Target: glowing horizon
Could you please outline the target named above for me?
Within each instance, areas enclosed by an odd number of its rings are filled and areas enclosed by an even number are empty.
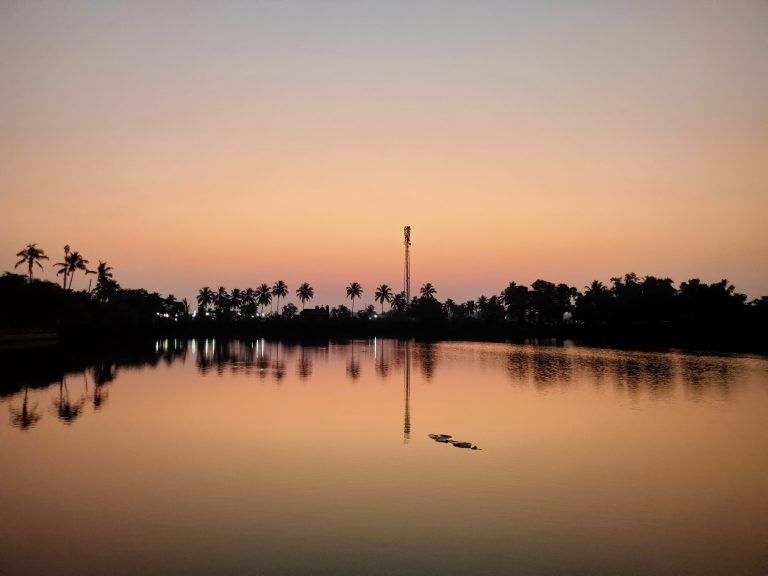
[[[95,264],[107,260],[120,284],[193,299],[200,287],[247,288],[284,279],[292,292],[304,280],[315,286],[314,304],[348,304],[343,289],[354,280],[366,289],[356,308],[372,302],[376,285],[402,286],[402,226],[413,226],[412,286],[433,282],[441,299],[465,300],[498,293],[510,280],[527,285],[539,278],[578,287],[629,272],[672,278],[676,284],[694,277],[713,283],[725,277],[751,299],[768,294],[768,4],[747,0],[726,5],[710,1],[564,4],[516,3],[269,3],[163,5],[20,3],[0,6],[0,188],[0,271],[12,271],[17,251],[33,241],[51,258],[40,277],[56,281],[54,267],[67,243]],[[81,275],[73,287],[88,286]]]

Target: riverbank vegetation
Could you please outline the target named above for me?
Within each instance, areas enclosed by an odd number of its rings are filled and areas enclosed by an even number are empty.
[[[64,260],[56,265],[63,278],[62,285],[34,278],[33,271],[47,258],[42,250],[31,244],[18,254],[28,272],[27,276],[6,272],[0,279],[0,339],[10,340],[31,334],[52,334],[63,340],[164,336],[197,337],[211,336],[297,338],[417,337],[440,339],[518,340],[533,337],[569,338],[599,344],[622,346],[685,347],[725,350],[768,351],[768,296],[750,301],[725,280],[709,284],[693,278],[676,286],[671,279],[627,273],[606,283],[597,280],[580,290],[567,284],[538,280],[526,287],[512,282],[497,293],[462,302],[440,300],[436,286],[426,282],[411,301],[384,283],[373,290],[378,309],[371,304],[355,311],[354,304],[366,291],[358,281],[349,284],[342,295],[351,300],[351,306],[313,306],[314,290],[306,281],[293,291],[302,308],[285,300],[291,292],[283,280],[250,288],[201,287],[194,303],[142,289],[125,289],[114,279],[112,267],[101,260],[95,270],[88,269],[88,261],[66,245]],[[73,290],[72,277],[80,270],[84,276],[93,275],[87,289]]]

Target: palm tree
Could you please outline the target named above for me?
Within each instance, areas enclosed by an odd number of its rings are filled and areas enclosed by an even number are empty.
[[[352,299],[352,311],[354,314],[354,299],[358,298],[362,295],[363,291],[361,285],[357,282],[352,282],[346,289],[346,293],[348,298]]]
[[[420,288],[420,292],[423,298],[430,300],[434,299],[435,295],[437,292],[433,285],[430,283],[426,283]]]
[[[230,298],[228,293],[225,288],[226,287],[221,286],[215,295],[214,300],[217,310],[218,314],[221,316],[223,313],[228,312],[230,305]]]
[[[264,308],[267,304],[271,304],[272,297],[272,293],[270,287],[265,283],[263,283],[255,289],[255,294],[256,300],[261,307],[263,313]]]
[[[391,302],[391,308],[398,312],[402,312],[406,307],[407,304],[405,291],[398,293],[393,296]]]
[[[251,316],[253,316],[255,312],[254,312],[256,300],[256,293],[254,289],[249,287],[243,291],[242,298],[241,313]]]
[[[314,295],[314,291],[310,284],[304,282],[300,286],[296,291],[297,297],[301,300],[302,304],[302,311],[306,301],[311,301]]]
[[[97,275],[97,283],[95,289],[96,298],[103,301],[108,301],[109,299],[120,286],[113,280],[112,267],[108,266],[106,262],[99,261],[99,264],[96,271]]]
[[[69,270],[69,265],[67,261],[68,256],[70,252],[70,246],[65,244],[64,249],[65,257],[63,261],[54,265],[58,266],[57,275],[63,274],[63,288],[66,289],[67,287],[67,281]]]
[[[204,314],[207,310],[208,306],[212,304],[215,300],[215,294],[207,286],[200,289],[197,297],[197,301],[198,305]]]
[[[241,290],[237,288],[232,290],[230,297],[230,304],[233,310],[239,312],[240,308],[242,304],[242,298],[243,294]]]
[[[28,270],[29,282],[31,282],[33,278],[33,265],[36,265],[42,269],[42,265],[40,264],[40,260],[48,260],[49,258],[45,255],[44,250],[37,248],[35,243],[29,244],[21,251],[16,255],[21,258],[15,265],[14,269],[25,262],[28,266]]]
[[[381,302],[382,311],[383,315],[383,308],[384,302],[390,303],[393,299],[393,294],[391,289],[387,284],[383,284],[377,288],[375,292],[375,300]]]
[[[279,279],[272,288],[272,295],[277,298],[277,309],[279,315],[280,309],[280,297],[285,298],[288,293],[288,288],[285,282]]]
[[[83,270],[86,274],[94,272],[87,269],[87,265],[89,261],[84,259],[80,253],[76,251],[71,251],[66,255],[65,260],[67,267],[67,271],[69,275],[69,284],[68,289],[70,289],[73,282],[75,272],[78,270]]]
[[[112,279],[113,277],[112,270],[114,269],[110,266],[108,266],[106,262],[99,261],[99,265],[98,265],[96,270],[98,279]]]

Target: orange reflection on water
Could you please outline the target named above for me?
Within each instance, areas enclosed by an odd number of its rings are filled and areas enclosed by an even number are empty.
[[[96,569],[114,574],[145,572],[203,574],[213,570],[234,573],[502,573],[513,563],[520,574],[575,572],[615,575],[630,564],[642,573],[749,573],[764,563],[768,505],[765,411],[768,406],[768,363],[765,359],[615,351],[580,348],[454,343],[428,344],[376,340],[306,347],[262,341],[159,343],[150,366],[141,368],[103,362],[43,387],[22,387],[7,399],[12,426],[3,426],[1,505],[10,521],[0,520],[0,554],[10,574],[39,572],[76,573]],[[42,417],[24,431],[12,427],[24,398],[40,410]],[[57,410],[65,385],[70,402],[86,399],[77,417],[65,426]],[[479,445],[480,451],[464,450],[430,440],[427,433],[443,433]],[[97,378],[110,398],[97,408],[94,401]],[[52,551],[50,556],[32,553],[42,544]]]

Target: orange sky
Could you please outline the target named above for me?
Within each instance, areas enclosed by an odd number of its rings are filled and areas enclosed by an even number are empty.
[[[413,226],[413,283],[435,283],[439,298],[462,300],[499,292],[510,280],[528,284],[539,277],[578,286],[627,272],[713,281],[726,277],[753,298],[768,293],[768,6],[757,0],[728,2],[700,0],[673,2],[498,3],[428,2],[163,3],[2,3],[0,11],[0,270],[12,270],[16,251],[34,241],[58,262],[67,243],[95,264],[106,259],[120,284],[193,298],[200,286],[249,287],[283,278],[292,290],[303,280],[316,286],[315,304],[342,303],[347,283],[362,282],[368,304],[378,283],[402,287],[402,226]],[[50,265],[41,277],[56,279]]]

